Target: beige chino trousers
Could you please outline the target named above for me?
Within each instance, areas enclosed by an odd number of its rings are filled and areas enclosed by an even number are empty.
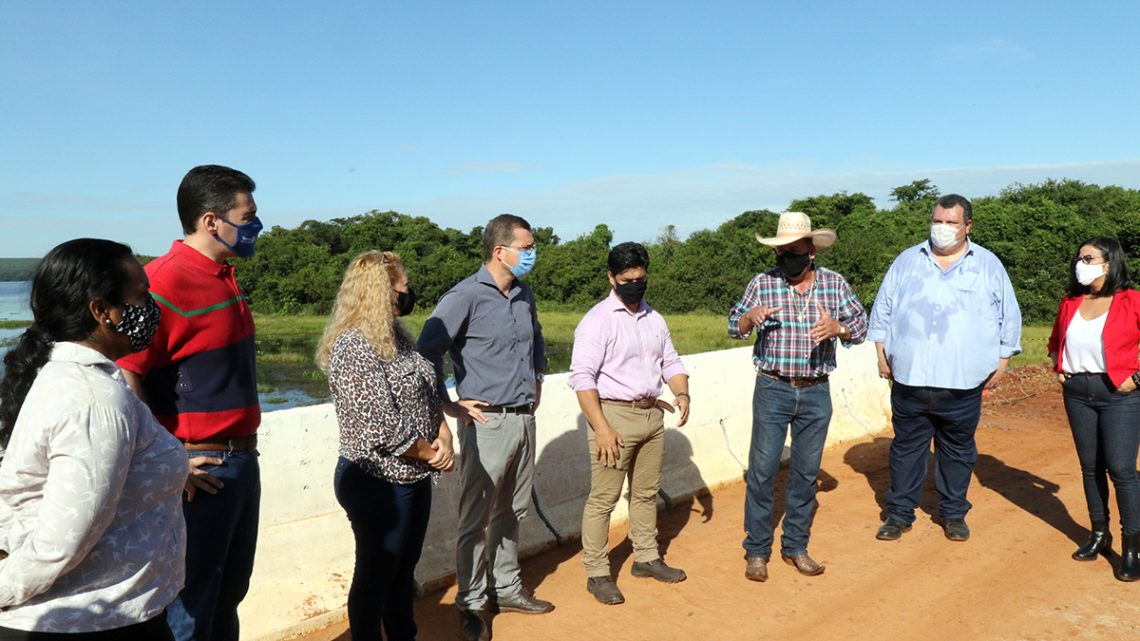
[[[629,537],[632,542],[634,561],[647,562],[660,558],[657,542],[657,515],[656,496],[659,489],[664,447],[664,411],[658,408],[640,409],[604,403],[601,407],[606,420],[621,438],[624,444],[620,449],[617,465],[613,467],[604,466],[596,454],[596,440],[593,429],[587,430],[589,451],[592,463],[591,490],[584,509],[582,527],[583,559],[587,577],[611,576],[608,554],[608,538],[611,515],[620,497],[624,482],[628,476],[630,486],[629,501]]]

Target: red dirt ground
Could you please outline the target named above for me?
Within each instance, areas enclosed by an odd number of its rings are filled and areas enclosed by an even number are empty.
[[[506,613],[492,622],[495,640],[521,640],[691,640],[740,641],[795,639],[845,640],[942,639],[1011,641],[1140,639],[1140,584],[1126,584],[1113,579],[1112,568],[1118,557],[1081,564],[1068,557],[1087,534],[1087,516],[1076,458],[1056,383],[1042,370],[1017,370],[986,403],[977,438],[980,455],[970,493],[972,538],[966,543],[949,543],[933,519],[938,498],[930,479],[914,529],[896,543],[874,539],[889,482],[887,459],[890,431],[832,448],[825,453],[818,510],[809,551],[828,568],[822,577],[804,578],[776,558],[766,584],[751,583],[743,578],[742,540],[743,484],[736,484],[660,514],[659,531],[669,562],[688,571],[689,580],[669,586],[629,576],[630,550],[623,526],[611,532],[612,562],[621,566],[618,582],[628,600],[623,606],[599,606],[584,589],[585,578],[576,541],[523,562],[525,584],[558,608],[542,617]],[[416,613],[421,641],[457,639],[454,587],[418,599]],[[307,641],[349,641],[346,622],[303,637]],[[1119,552],[1119,525],[1114,524],[1114,546]]]

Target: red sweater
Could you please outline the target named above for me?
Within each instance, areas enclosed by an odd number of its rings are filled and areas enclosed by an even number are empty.
[[[1140,371],[1140,292],[1129,288],[1114,293],[1102,334],[1106,371],[1113,384],[1118,387],[1135,372]],[[1048,345],[1049,354],[1056,354],[1056,371],[1061,372],[1063,351],[1068,327],[1085,296],[1062,298]]]

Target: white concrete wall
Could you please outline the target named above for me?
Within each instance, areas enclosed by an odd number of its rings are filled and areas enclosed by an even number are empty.
[[[260,539],[250,592],[241,608],[243,638],[269,641],[317,628],[344,616],[347,588],[352,576],[353,540],[348,521],[333,495],[332,476],[337,454],[338,428],[331,404],[266,413],[259,433],[263,490]],[[696,491],[741,480],[746,465],[751,429],[751,401],[755,377],[749,347],[687,356],[683,360],[691,375],[692,415],[684,429],[667,429],[662,491],[678,500]],[[589,487],[589,462],[584,421],[566,374],[547,376],[537,422],[536,490],[541,510],[564,540],[578,537],[582,510]],[[839,351],[839,365],[830,382],[834,409],[828,440],[828,446],[888,427],[888,385],[878,377],[874,345],[866,344]],[[435,488],[431,521],[417,575],[422,584],[438,585],[453,575],[457,508],[457,475],[448,473]],[[554,544],[554,537],[534,512],[522,524],[521,545],[526,556]],[[615,524],[627,518],[624,501],[614,512]],[[667,428],[677,422],[674,415],[665,417]]]

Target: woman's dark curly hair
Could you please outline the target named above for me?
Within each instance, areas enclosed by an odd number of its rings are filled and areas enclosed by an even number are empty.
[[[53,343],[60,341],[79,341],[88,338],[96,327],[96,321],[88,309],[91,301],[100,298],[112,304],[120,304],[130,277],[126,260],[133,257],[130,246],[108,240],[83,238],[65,242],[52,249],[42,260],[35,271],[31,293],[31,306],[34,321],[4,358],[5,374],[0,381],[0,446],[6,448],[21,407],[39,371],[48,360]]]

